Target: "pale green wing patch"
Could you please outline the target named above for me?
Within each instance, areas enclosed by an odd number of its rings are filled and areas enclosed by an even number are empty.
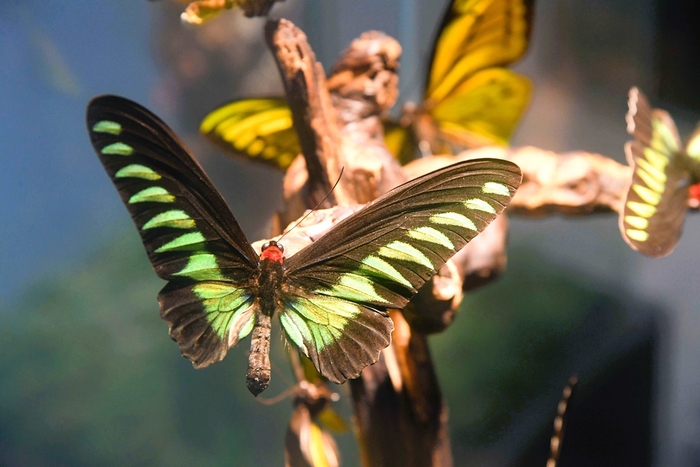
[[[161,306],[161,317],[170,324],[170,337],[179,343],[182,354],[193,362],[194,368],[202,368],[223,359],[229,348],[234,346],[252,331],[255,323],[255,299],[249,290],[238,287],[227,281],[202,281],[197,283],[183,286],[171,281],[158,295]]]
[[[679,239],[687,207],[688,191],[691,180],[690,167],[690,158],[681,151],[679,137],[675,124],[669,114],[662,110],[651,108],[645,96],[634,87],[630,92],[629,112],[627,116],[628,130],[636,139],[627,143],[625,149],[628,161],[633,170],[632,179],[619,220],[620,229],[624,239],[632,248],[652,257],[660,257],[668,255],[675,247]]]
[[[377,360],[380,351],[389,344],[393,323],[387,315],[353,302],[336,297],[317,294],[290,294],[285,296],[279,318],[285,336],[290,342],[312,361],[321,374],[331,381],[339,384],[351,378],[356,378],[364,368]]]

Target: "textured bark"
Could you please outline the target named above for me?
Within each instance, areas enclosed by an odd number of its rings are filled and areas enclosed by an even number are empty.
[[[287,20],[270,20],[265,26],[265,36],[267,43],[274,55],[281,74],[287,100],[293,116],[294,126],[298,136],[308,175],[304,187],[303,203],[312,207],[319,203],[329,193],[332,185],[328,180],[336,180],[340,174],[339,159],[337,153],[340,142],[340,136],[336,122],[335,110],[326,91],[325,73],[320,63],[316,62],[315,57],[304,33]],[[337,200],[344,198],[343,184],[324,201],[323,206],[331,206],[338,204]]]
[[[350,205],[369,202],[406,180],[400,166],[384,144],[381,118],[396,102],[398,78],[396,74],[401,48],[395,40],[379,32],[365,33],[351,44],[342,55],[327,82],[321,64],[317,63],[304,33],[287,20],[269,22],[266,31],[268,43],[276,58],[301,144],[303,157],[298,157],[288,169],[284,181],[285,205],[276,224],[283,226],[297,218],[308,208],[313,207],[330,189],[343,168],[343,176],[324,207],[335,205]]]
[[[414,332],[398,310],[392,310],[391,316],[395,324],[392,345],[385,350],[380,361],[364,370],[361,377],[350,382],[353,399],[363,466],[394,466],[411,467],[434,466],[448,467],[452,465],[452,458],[449,444],[447,408],[443,401],[425,335]]]
[[[367,33],[352,43],[339,60],[327,86],[321,65],[317,63],[304,34],[289,21],[268,21],[265,37],[277,60],[304,157],[295,160],[285,176],[285,210],[280,216],[280,225],[284,225],[318,200],[321,189],[338,176],[342,166],[346,171],[326,204],[338,204],[340,215],[317,212],[294,231],[295,237],[286,237],[287,253],[291,254],[325,227],[329,227],[355,210],[347,206],[371,201],[406,180],[400,166],[385,147],[380,117],[395,103],[397,82],[396,73],[400,48],[394,40],[380,33]],[[424,335],[412,330],[399,311],[393,311],[392,316],[402,327],[394,331],[392,344],[384,350],[380,361],[364,370],[361,377],[351,382],[357,432],[364,466],[451,466],[451,454],[447,434],[447,416]],[[450,296],[450,311],[455,306]],[[455,277],[457,271],[446,268]]]

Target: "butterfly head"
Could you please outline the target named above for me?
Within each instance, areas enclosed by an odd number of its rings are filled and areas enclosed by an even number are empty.
[[[280,244],[275,241],[269,241],[264,244],[261,249],[260,259],[274,262],[283,263],[284,259],[284,247]]]

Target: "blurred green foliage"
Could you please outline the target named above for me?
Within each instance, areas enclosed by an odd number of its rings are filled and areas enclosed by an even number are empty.
[[[246,355],[244,349],[234,349],[224,363],[196,372],[189,362],[180,357],[176,344],[169,339],[166,324],[159,319],[156,293],[163,284],[152,271],[135,233],[122,238],[98,252],[81,270],[37,283],[14,308],[1,313],[0,361],[3,383],[0,387],[0,465],[138,466],[143,465],[191,466],[250,465],[281,465],[283,461],[282,443],[291,406],[288,402],[269,407],[258,404],[245,388]],[[283,345],[273,345],[273,364],[286,371]],[[274,386],[267,390],[272,395],[286,388],[285,377],[273,369]]]
[[[274,406],[260,406],[245,389],[246,344],[231,351],[224,362],[198,372],[179,356],[177,347],[168,337],[166,324],[159,319],[156,293],[163,284],[152,271],[135,233],[124,236],[94,254],[82,269],[36,283],[13,308],[1,311],[0,361],[3,383],[0,387],[0,465],[69,466],[212,465],[282,465],[284,432],[291,412],[289,400]],[[536,255],[518,249],[511,252],[509,269],[500,281],[468,296],[455,324],[433,340],[435,361],[450,410],[453,444],[457,452],[468,446],[484,446],[501,435],[517,412],[545,388],[562,384],[551,375],[560,375],[569,357],[564,342],[583,325],[590,309],[600,302],[601,295],[586,288],[556,268],[538,261]],[[291,386],[283,347],[277,338],[273,344],[273,384],[263,396],[272,396]],[[351,433],[340,439],[346,466],[355,464]]]
[[[575,275],[544,261],[540,255],[528,248],[515,246],[509,249],[508,269],[497,282],[466,295],[456,321],[444,334],[432,338],[431,343],[438,374],[450,409],[451,434],[455,451],[459,452],[459,445],[467,449],[483,449],[502,438],[515,421],[516,417],[526,411],[536,398],[544,394],[553,394],[554,398],[539,420],[530,420],[532,433],[542,430],[550,432],[558,396],[569,375],[582,370],[578,366],[582,351],[589,350],[597,344],[590,337],[606,338],[605,327],[608,332],[619,329],[624,311],[616,298],[591,288]]]

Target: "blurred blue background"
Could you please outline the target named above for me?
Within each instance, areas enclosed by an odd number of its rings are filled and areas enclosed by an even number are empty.
[[[172,125],[202,160],[250,238],[264,237],[269,217],[280,201],[279,173],[223,158],[196,134],[198,123],[207,111],[232,97],[280,93],[278,73],[260,37],[264,20],[249,20],[231,11],[197,32],[181,28],[178,17],[183,5],[165,2],[91,0],[78,2],[4,0],[0,5],[0,240],[0,372],[0,465],[279,465],[290,405],[284,402],[271,407],[258,405],[244,390],[245,352],[233,350],[224,363],[197,373],[178,353],[157,313],[156,294],[162,284],[151,271],[128,215],[90,147],[84,125],[84,109],[90,97],[102,93],[120,94],[145,104]],[[582,381],[560,465],[700,465],[700,327],[696,263],[700,224],[691,214],[679,246],[669,258],[652,261],[630,250],[621,239],[614,214],[574,218],[511,219],[509,269],[500,281],[468,297],[455,325],[431,341],[450,415],[454,465],[544,465],[551,423],[560,390],[570,373],[579,372]],[[656,106],[670,110],[685,137],[698,119],[698,37],[692,26],[700,16],[691,2],[599,0],[539,0],[530,52],[515,68],[535,82],[534,99],[513,143],[559,151],[586,150],[624,161],[626,95],[630,86],[641,86]],[[301,25],[327,70],[350,40],[370,29],[381,29],[402,42],[401,99],[418,98],[431,40],[442,9],[431,0],[375,1],[286,0],[272,11]],[[290,385],[284,354],[278,344],[271,392],[280,392]],[[339,436],[345,465],[356,465],[358,456],[350,433]]]

